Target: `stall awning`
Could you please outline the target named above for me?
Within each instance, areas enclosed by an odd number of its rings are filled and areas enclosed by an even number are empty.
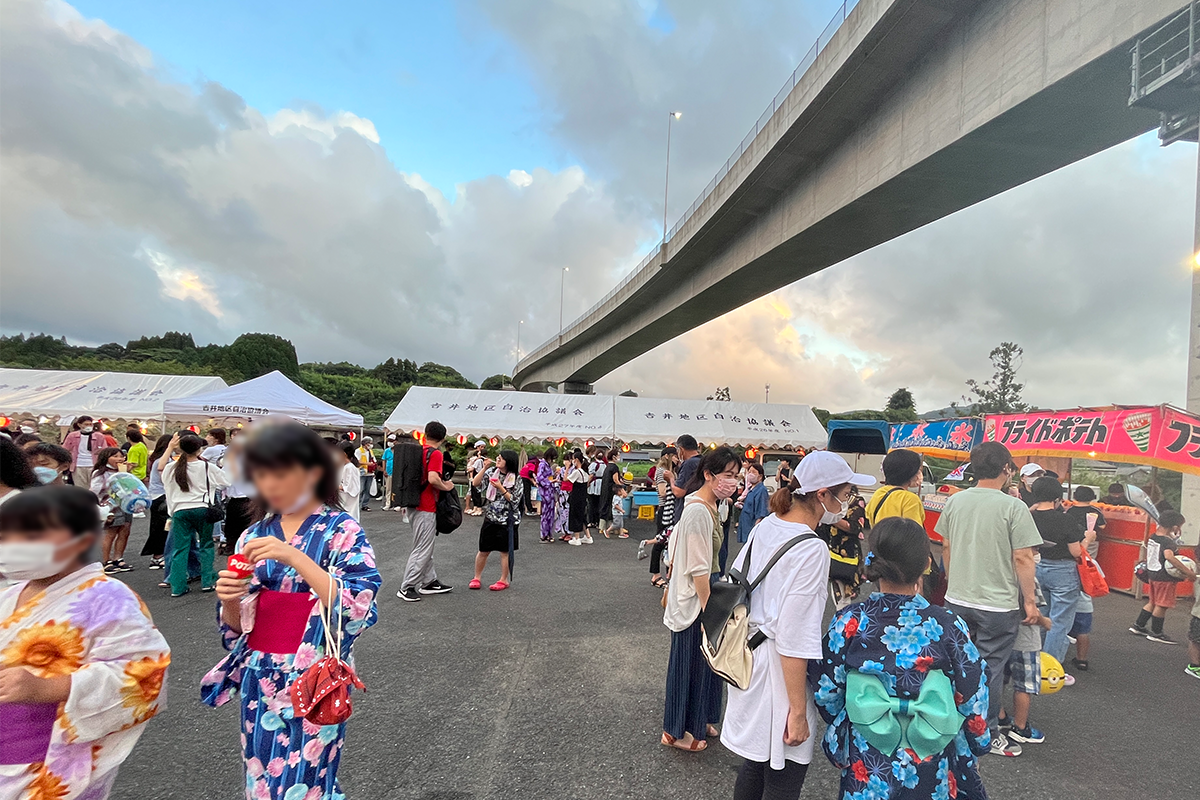
[[[891,449],[908,449],[930,456],[960,460],[969,459],[972,448],[983,440],[983,420],[979,418],[955,418],[949,419],[896,424],[891,426]]]
[[[305,424],[357,428],[363,425],[363,417],[339,408],[314,396],[277,371],[217,391],[193,396],[168,402],[164,405],[165,414],[172,419],[191,421],[228,418],[252,420],[278,415],[289,417]]]
[[[1004,443],[1014,456],[1076,457],[1156,466],[1181,472],[1200,475],[1200,418],[1168,405],[1154,406],[1115,406],[1054,411],[1042,410],[1017,414],[987,415],[984,426],[984,440]]]
[[[80,371],[37,370],[0,368],[0,411],[10,416],[22,414],[69,417],[84,415],[103,418],[137,420],[158,418],[162,414],[164,402],[225,388],[226,382],[219,377]]]
[[[450,436],[486,437],[496,436],[530,442],[561,438],[579,440],[611,438],[613,429],[613,396],[568,395],[412,386],[384,424],[388,431],[422,431],[429,421],[436,420],[445,425]]]

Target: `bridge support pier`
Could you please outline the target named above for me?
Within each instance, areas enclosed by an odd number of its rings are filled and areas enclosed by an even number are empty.
[[[1200,154],[1198,154],[1194,241],[1192,260],[1192,283],[1186,395],[1186,408],[1191,413],[1200,415]],[[1200,533],[1200,476],[1184,474],[1182,482],[1181,512],[1189,522],[1184,529],[1185,544],[1197,545]]]

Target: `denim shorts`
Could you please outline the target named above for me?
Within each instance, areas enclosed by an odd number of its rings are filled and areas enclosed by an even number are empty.
[[[1091,633],[1093,625],[1093,613],[1089,612],[1079,612],[1077,611],[1074,618],[1074,622],[1069,635],[1074,637]]]
[[[1005,676],[1006,682],[1011,682],[1015,691],[1031,695],[1040,695],[1041,682],[1040,663],[1041,651],[1017,651],[1013,650],[1005,667]]]

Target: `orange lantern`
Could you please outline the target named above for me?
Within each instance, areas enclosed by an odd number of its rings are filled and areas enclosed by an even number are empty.
[[[568,439],[561,437],[554,440],[555,446],[561,449],[566,443]]]
[[[622,453],[629,453],[631,450],[631,446],[627,443],[623,443],[620,448]]]
[[[757,450],[752,447],[745,450],[745,456],[747,460],[752,461],[757,458]]]
[[[490,445],[494,447],[498,445],[500,441],[499,437],[492,436],[489,440]]]
[[[423,435],[422,431],[418,429],[414,429],[412,433],[413,438],[419,441]]]
[[[0,416],[0,427],[6,427],[10,424],[11,420],[8,416]]]

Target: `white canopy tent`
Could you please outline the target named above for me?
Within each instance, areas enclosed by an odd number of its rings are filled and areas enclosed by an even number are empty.
[[[164,375],[110,372],[38,370],[0,368],[0,412],[10,416],[22,414],[65,418],[67,425],[75,417],[86,414],[95,417],[132,420],[156,419],[161,417],[165,402],[198,394],[223,389],[228,385],[220,377],[208,376]]]
[[[608,396],[543,394],[512,391],[493,391],[412,386],[384,424],[388,431],[406,431],[423,430],[427,422],[436,419],[446,426],[449,434],[473,437],[497,436],[531,442],[562,437],[577,440],[611,438],[613,422],[613,398]]]
[[[220,390],[170,401],[164,404],[164,412],[167,417],[178,420],[197,421],[219,418],[254,420],[276,415],[286,416],[305,424],[360,428],[363,424],[362,416],[341,409],[314,396],[277,371]]]
[[[615,397],[615,431],[621,439],[642,442],[667,442],[684,433],[692,434],[700,442],[725,444],[742,447],[825,447],[827,433],[808,405],[751,403],[630,397]]]
[[[496,436],[530,442],[563,437],[573,440],[619,439],[642,442],[673,441],[679,434],[690,433],[702,442],[716,442],[738,446],[807,447],[825,446],[826,432],[807,405],[760,404],[583,395],[570,395],[417,387],[411,388],[383,426],[390,431],[422,430],[427,422],[435,419],[445,424],[450,435]]]

